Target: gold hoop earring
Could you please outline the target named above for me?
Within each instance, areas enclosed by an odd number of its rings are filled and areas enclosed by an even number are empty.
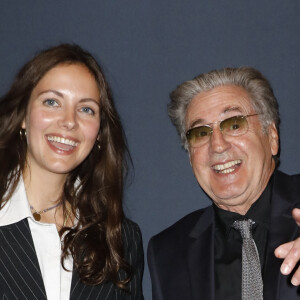
[[[95,143],[99,151],[101,149],[101,145],[99,136],[98,136]]]
[[[27,134],[26,133],[26,129],[22,128],[21,128],[19,132],[19,134],[21,138],[22,139],[26,138]]]

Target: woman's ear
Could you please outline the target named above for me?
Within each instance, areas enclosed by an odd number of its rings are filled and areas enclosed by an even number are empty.
[[[26,129],[26,125],[25,118],[24,119],[22,122],[21,128],[24,129]]]

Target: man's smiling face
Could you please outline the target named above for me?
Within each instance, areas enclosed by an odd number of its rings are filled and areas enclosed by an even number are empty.
[[[278,151],[278,134],[274,124],[269,127],[266,134],[263,130],[258,115],[247,118],[249,130],[241,136],[229,136],[221,133],[218,123],[213,125],[213,133],[206,143],[197,148],[189,147],[190,160],[195,175],[200,185],[213,201],[220,208],[245,214],[250,207],[259,197],[265,188],[274,169],[274,161],[271,155],[276,155]],[[201,93],[194,97],[188,107],[186,115],[186,129],[219,121],[235,116],[243,115],[245,116],[255,114],[259,112],[254,111],[249,95],[243,88],[232,85],[220,86],[206,92]]]

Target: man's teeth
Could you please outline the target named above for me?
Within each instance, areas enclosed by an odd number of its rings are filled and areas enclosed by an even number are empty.
[[[234,171],[234,169],[232,168],[224,170],[221,171],[218,171],[218,173],[226,174]]]
[[[78,143],[74,141],[60,137],[56,136],[49,136],[47,137],[48,141],[52,142],[56,142],[68,145],[75,147],[79,144]]]
[[[235,165],[241,164],[242,161],[240,160],[236,160],[228,162],[224,164],[213,165],[215,166],[211,167],[219,173],[223,173],[224,174],[232,172],[236,169],[232,167],[236,166]]]

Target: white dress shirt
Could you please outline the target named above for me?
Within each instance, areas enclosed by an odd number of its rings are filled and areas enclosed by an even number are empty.
[[[27,218],[31,232],[39,264],[43,279],[48,300],[66,300],[70,298],[70,293],[72,277],[73,261],[72,257],[70,255],[65,261],[65,267],[70,271],[66,271],[62,268],[61,261],[61,241],[55,224],[50,224],[38,222],[33,218],[27,198],[24,184],[22,178],[21,178],[19,183],[11,198],[5,206],[0,211],[0,226],[4,226],[16,223]]]

